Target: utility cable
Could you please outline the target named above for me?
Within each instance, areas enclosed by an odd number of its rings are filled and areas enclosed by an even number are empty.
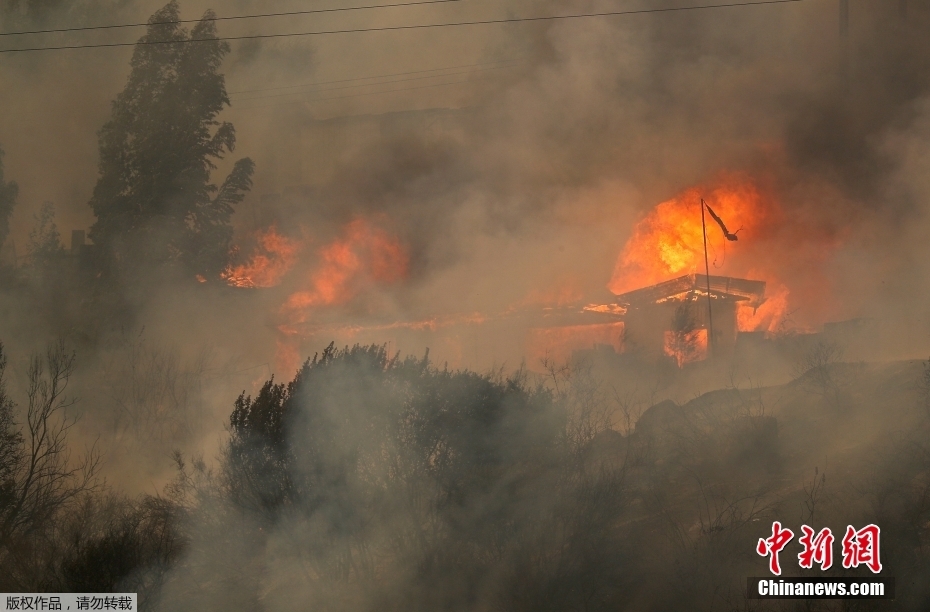
[[[808,0],[761,0],[752,2],[740,2],[679,7],[672,7],[564,15],[515,18],[505,18],[469,21],[360,28],[354,28],[305,32],[248,35],[167,41],[149,40],[141,40],[134,42],[108,43],[0,49],[0,54],[9,53],[77,49],[122,47],[142,45],[171,44],[265,39],[355,33],[412,30],[434,28],[549,21],[656,13],[667,13],[697,10],[800,3]]]
[[[0,36],[29,35],[52,33],[62,33],[138,27],[157,25],[170,25],[211,21],[239,20],[325,13],[400,7],[458,2],[463,0],[416,0],[400,3],[319,9],[248,15],[215,17],[193,19],[106,25],[9,32],[0,32]]]

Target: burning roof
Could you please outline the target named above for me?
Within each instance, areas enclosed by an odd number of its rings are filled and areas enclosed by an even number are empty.
[[[707,290],[708,276],[699,274],[690,274],[650,286],[623,293],[616,296],[618,304],[625,307],[635,307],[672,300],[679,300],[692,293],[706,294]],[[735,301],[756,309],[765,302],[765,291],[766,283],[762,281],[710,275],[710,293],[713,298]]]

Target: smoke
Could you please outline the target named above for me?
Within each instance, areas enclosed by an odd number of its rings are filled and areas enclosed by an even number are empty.
[[[240,209],[241,240],[270,221],[308,229],[313,241],[331,241],[354,217],[379,218],[407,245],[411,263],[407,281],[393,289],[399,302],[396,318],[460,310],[500,311],[538,288],[551,267],[586,295],[597,295],[608,282],[613,263],[636,216],[691,185],[705,184],[721,171],[745,171],[768,188],[785,209],[790,232],[801,226],[820,239],[841,235],[848,251],[885,239],[919,214],[919,204],[890,187],[900,168],[900,152],[888,143],[917,119],[925,84],[926,45],[918,35],[925,11],[916,5],[903,23],[896,7],[854,3],[848,43],[839,40],[835,8],[822,3],[744,8],[493,26],[236,42],[225,69],[233,104],[226,118],[238,126],[239,150],[257,160],[256,187]],[[108,102],[121,86],[127,70],[117,51],[76,50],[5,56],[6,70],[26,88],[9,100],[15,121],[0,131],[7,152],[7,174],[23,186],[13,230],[21,251],[31,218],[30,210],[44,200],[55,201],[62,229],[91,222],[86,205],[94,177],[94,132],[106,117]],[[144,20],[157,3],[119,3],[112,14],[100,3],[68,8],[24,3],[7,7],[13,27],[93,24],[101,15],[122,21]],[[464,5],[361,12],[342,16],[325,15],[293,23],[295,31],[341,22],[360,27],[486,17],[493,7]],[[299,88],[295,85],[476,64],[455,77],[426,80],[423,74],[380,78],[389,84],[359,89],[359,81]],[[222,35],[244,35],[284,25],[280,19],[220,22]],[[843,286],[833,286],[838,302],[859,301],[837,317],[864,313],[877,287],[845,296]],[[450,287],[473,284],[489,277],[497,289],[449,295]],[[221,15],[255,12],[259,6],[243,1],[218,8]],[[847,273],[860,263],[845,261],[846,252],[822,264]],[[547,13],[555,8],[540,2],[520,7],[519,14]],[[771,245],[789,259],[794,245],[787,236]],[[507,255],[507,267],[482,259],[482,250]],[[197,17],[205,6],[184,5],[184,17]],[[428,64],[414,49],[432,49]],[[54,95],[71,84],[75,96]],[[576,244],[578,235],[592,235],[585,245]],[[575,9],[599,10],[595,2]]]
[[[523,322],[455,325],[443,321],[491,320],[517,306],[567,295],[592,303],[610,300],[605,290],[634,224],[653,207],[692,186],[712,184],[721,173],[744,173],[783,211],[776,223],[747,230],[761,237],[752,258],[730,260],[745,274],[774,258],[796,322],[813,329],[829,319],[905,314],[904,328],[925,328],[919,298],[926,290],[920,268],[923,240],[894,238],[918,232],[923,215],[918,154],[928,47],[920,34],[927,10],[915,4],[903,21],[897,7],[853,2],[849,40],[840,40],[836,7],[824,2],[514,24],[237,41],[223,68],[233,104],[222,116],[237,127],[238,151],[256,160],[255,186],[236,214],[237,242],[245,264],[257,234],[271,227],[303,247],[289,276],[263,294],[227,299],[220,290],[160,289],[154,276],[143,275],[116,297],[133,316],[97,325],[112,332],[129,325],[179,344],[215,347],[225,357],[251,367],[270,362],[282,377],[294,372],[301,358],[330,340],[384,342],[416,354],[430,344],[436,359],[458,365],[515,367],[524,357]],[[126,81],[128,50],[88,49],[3,55],[5,119],[0,124],[6,176],[21,185],[10,236],[22,257],[34,214],[45,200],[54,202],[63,239],[94,221],[87,205],[96,176],[96,132],[108,116],[110,102]],[[294,294],[312,292],[328,247],[344,239],[351,223],[367,223],[402,247],[406,270],[385,283],[361,272],[347,279],[353,297],[300,315],[305,324],[297,336],[283,336],[279,328],[293,322],[285,306]],[[221,36],[478,19],[502,14],[496,5],[454,3],[301,17],[218,22]],[[159,2],[14,3],[3,6],[7,31],[145,21]],[[9,46],[54,42],[135,40],[140,29],[6,38]],[[55,336],[76,327],[54,311],[41,322],[11,317],[10,335]],[[242,1],[215,7],[220,17],[268,11],[261,3]],[[563,9],[544,2],[514,6],[514,15],[554,14]],[[210,4],[184,3],[183,17],[197,19]],[[603,10],[599,3],[572,6],[578,12]]]

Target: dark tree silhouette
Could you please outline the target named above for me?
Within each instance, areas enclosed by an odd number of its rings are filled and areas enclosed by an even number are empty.
[[[16,202],[18,191],[18,187],[16,183],[11,181],[7,183],[4,177],[4,172],[2,160],[4,153],[0,148],[0,247],[1,249],[9,232],[9,220]]]
[[[44,271],[48,271],[59,265],[65,254],[55,220],[55,206],[50,202],[45,202],[38,213],[34,215],[35,225],[29,236],[29,262],[32,267]]]
[[[113,102],[112,116],[99,133],[99,176],[90,204],[97,218],[89,236],[110,256],[120,263],[178,263],[193,273],[213,278],[226,266],[232,231],[229,218],[250,187],[254,164],[250,158],[239,159],[219,188],[209,180],[216,161],[235,148],[235,131],[232,123],[216,121],[217,114],[229,103],[224,77],[218,70],[230,47],[216,37],[214,14],[209,10],[189,32],[178,23],[180,17],[178,3],[174,0],[150,17],[147,33],[138,42],[131,61],[132,70],[126,86]]]
[[[289,385],[267,382],[256,397],[239,396],[230,419],[230,440],[224,452],[222,487],[233,505],[271,530],[285,522],[292,531],[291,546],[300,551],[310,581],[329,586],[387,584],[384,567],[409,568],[411,576],[398,591],[384,590],[377,609],[454,609],[478,597],[494,599],[497,609],[526,610],[608,609],[625,553],[617,543],[613,527],[625,504],[621,464],[591,454],[592,441],[602,430],[575,423],[562,397],[518,372],[511,378],[431,367],[428,359],[390,357],[382,346],[357,346],[337,351],[331,344],[320,356],[308,361]]]
[[[98,464],[98,454],[93,450],[76,465],[71,461],[67,440],[68,433],[75,423],[75,419],[67,417],[65,412],[74,402],[66,397],[65,393],[74,369],[74,355],[67,353],[62,345],[58,344],[50,348],[45,356],[36,356],[30,361],[27,390],[28,400],[23,433],[16,430],[10,417],[3,418],[6,430],[2,435],[4,441],[13,443],[4,453],[5,465],[1,468],[6,475],[3,506],[0,510],[0,545],[6,544],[19,533],[27,532],[52,516],[65,504],[94,485]],[[4,389],[0,387],[0,401],[4,406],[4,413],[11,411],[13,406]],[[5,358],[0,353],[0,375],[5,365]]]

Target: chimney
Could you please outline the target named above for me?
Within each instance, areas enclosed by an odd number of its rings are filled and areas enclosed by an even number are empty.
[[[71,255],[75,257],[80,255],[80,251],[85,244],[85,230],[72,230],[71,247]]]

